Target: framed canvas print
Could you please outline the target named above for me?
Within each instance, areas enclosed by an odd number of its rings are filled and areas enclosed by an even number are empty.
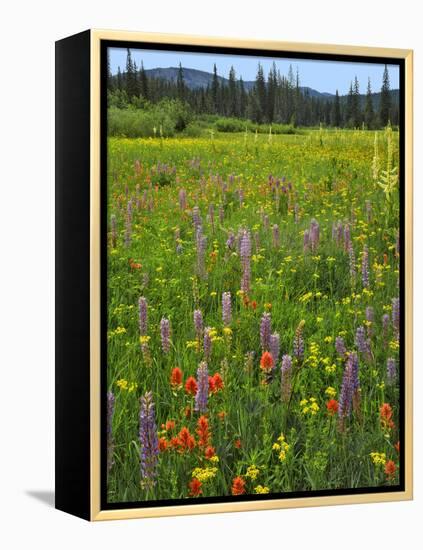
[[[408,50],[258,41],[92,30],[56,42],[56,508],[89,520],[114,519],[412,499],[412,52]]]

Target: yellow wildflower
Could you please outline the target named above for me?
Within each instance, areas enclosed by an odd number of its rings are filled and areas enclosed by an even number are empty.
[[[373,464],[378,465],[385,465],[386,461],[386,455],[385,453],[371,452],[370,454]]]
[[[260,471],[258,467],[257,467],[253,464],[247,468],[247,472],[246,472],[245,476],[250,478],[254,481],[257,477]]]
[[[337,393],[334,387],[329,386],[325,391],[325,393],[329,398],[333,398],[335,397]]]
[[[255,487],[254,490],[256,494],[268,494],[270,491],[269,487],[260,485],[259,485]]]

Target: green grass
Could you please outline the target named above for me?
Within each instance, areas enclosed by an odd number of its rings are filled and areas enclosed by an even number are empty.
[[[386,383],[386,358],[398,358],[398,346],[391,328],[387,345],[383,338],[381,315],[390,312],[392,299],[398,295],[398,257],[394,254],[398,223],[398,196],[388,214],[384,192],[372,180],[373,131],[314,131],[296,135],[268,135],[220,134],[199,138],[133,139],[109,138],[108,214],[117,216],[117,247],[110,240],[108,252],[108,386],[115,396],[113,465],[108,476],[108,499],[115,502],[188,497],[193,468],[216,467],[216,475],[201,486],[203,496],[229,495],[234,477],[243,477],[246,493],[254,493],[258,484],[276,492],[379,486],[398,482],[399,460],[394,445],[399,437],[397,428],[382,429],[378,410],[385,401],[393,407],[393,421],[398,424],[399,386]],[[192,411],[193,398],[169,385],[172,368],[180,367],[184,377],[195,376],[204,351],[186,343],[195,341],[193,310],[202,310],[205,325],[218,331],[208,366],[210,374],[221,372],[225,389],[210,396],[207,415],[218,462],[210,462],[198,446],[191,452],[166,451],[159,453],[157,482],[153,489],[140,483],[139,398],[148,391],[153,392],[159,436],[169,441],[185,425],[195,437],[199,414]],[[345,362],[337,356],[334,344],[336,336],[343,335],[348,350],[356,352],[355,335],[357,327],[365,324],[365,307],[373,306],[375,320],[371,328],[372,360],[360,356],[360,410],[352,412],[341,432],[337,416],[327,413],[327,387],[334,388],[339,399]],[[280,334],[281,354],[292,354],[295,329],[304,320],[305,359],[301,368],[296,367],[290,404],[281,400],[280,359],[271,382],[266,385],[260,367],[260,320],[265,310],[271,313],[273,330]],[[239,252],[226,249],[229,230],[237,233],[240,227],[252,231],[251,290],[248,297],[257,307],[246,306],[239,291],[242,272]],[[349,221],[356,260],[357,284],[351,283],[348,253],[332,239],[332,223]],[[206,279],[197,275],[192,207],[199,206],[207,242],[205,262]],[[138,321],[138,300],[143,295],[148,301],[148,332],[151,363],[141,354]],[[314,217],[320,224],[320,243],[316,252],[303,252],[303,234]],[[232,292],[232,336],[223,334],[221,296],[224,291]],[[162,353],[159,327],[162,316],[171,320],[172,346],[169,354]],[[383,453],[397,465],[395,478],[386,477],[383,465],[374,465],[369,453]],[[370,288],[364,292],[361,280],[361,254],[366,243],[370,258]],[[268,183],[269,173],[292,188],[277,204]],[[130,246],[125,246],[127,200],[133,200]],[[290,447],[281,462],[273,445],[282,433]],[[315,398],[319,408],[316,414],[303,413],[302,399]],[[385,134],[379,132],[379,155],[383,168],[386,158]],[[272,246],[272,224],[280,227],[280,247]],[[179,208],[178,194],[181,187],[187,191],[187,210]],[[245,353],[256,352],[252,370],[245,368]],[[168,434],[162,427],[169,420],[176,421],[175,431]],[[247,476],[247,468],[254,465],[260,470],[255,480]],[[131,391],[116,385],[122,379],[137,386]],[[156,174],[157,162],[170,166],[164,175]],[[209,205],[214,204],[214,227],[208,216]],[[368,220],[365,201],[371,202],[372,214]],[[224,211],[223,221],[219,221],[219,205]],[[270,227],[266,229],[263,216],[268,215]],[[243,188],[243,203],[239,199],[238,188]],[[175,253],[179,242],[183,253]],[[293,213],[297,204],[298,220]]]

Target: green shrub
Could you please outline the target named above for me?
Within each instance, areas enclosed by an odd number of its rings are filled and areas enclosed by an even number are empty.
[[[119,108],[115,106],[110,107],[108,111],[108,135],[120,137],[119,136],[132,138],[137,137],[159,137],[161,132],[164,137],[170,137],[185,130],[192,120],[192,116],[189,107],[183,103],[177,100],[164,100],[154,105],[145,103],[142,108],[137,108],[133,105],[126,108]]]
[[[245,121],[241,119],[234,118],[228,117],[223,117],[215,120],[215,126],[218,131],[223,132],[229,132],[229,133],[245,131],[246,125],[247,127],[252,124],[248,121]]]
[[[197,121],[193,122],[190,122],[186,127],[183,132],[183,135],[187,137],[199,137],[205,133],[205,129],[207,128],[207,125],[198,123]]]

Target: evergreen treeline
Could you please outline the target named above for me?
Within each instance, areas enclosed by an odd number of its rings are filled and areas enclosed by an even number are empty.
[[[215,64],[211,83],[205,87],[190,89],[185,82],[183,69],[180,63],[176,80],[148,77],[142,63],[138,69],[128,48],[125,71],[122,73],[119,66],[117,75],[112,76],[108,65],[108,78],[109,104],[118,107],[125,107],[131,104],[142,108],[148,103],[156,104],[164,99],[177,99],[188,105],[194,114],[213,114],[221,116],[249,119],[256,123],[274,123],[289,124],[293,126],[315,126],[321,124],[328,126],[373,129],[386,126],[388,122],[396,126],[399,122],[399,112],[398,103],[391,93],[388,69],[385,65],[382,85],[379,96],[374,96],[369,79],[365,96],[360,95],[359,85],[357,77],[351,83],[348,96],[339,96],[338,90],[333,98],[325,98],[317,97],[300,88],[300,76],[290,67],[287,75],[281,75],[274,62],[266,79],[261,63],[259,64],[254,85],[250,90],[246,89],[242,78],[238,78],[232,66],[230,70],[228,80],[224,82],[219,78]]]

